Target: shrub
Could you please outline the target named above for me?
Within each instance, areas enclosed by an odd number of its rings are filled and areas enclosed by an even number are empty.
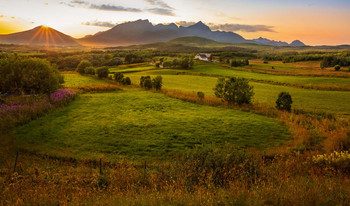
[[[35,58],[22,59],[17,56],[12,56],[4,59],[0,59],[0,93],[14,92],[19,91],[19,92],[35,94],[42,93],[50,93],[58,89],[63,82],[63,76],[59,72],[56,66],[51,65],[47,60]]]
[[[101,67],[97,69],[96,68],[96,72],[98,76],[98,78],[107,78],[109,73],[109,71],[108,67]]]
[[[83,74],[85,73],[85,69],[88,67],[90,67],[93,65],[89,62],[91,61],[86,60],[82,60],[77,67],[76,72],[81,73],[79,74]]]
[[[160,67],[160,63],[156,63],[156,68],[159,68]]]
[[[122,73],[118,72],[117,71],[114,75],[114,78],[116,82],[122,83],[124,76]]]
[[[95,71],[94,67],[90,66],[88,67],[86,67],[84,71],[85,74],[94,75],[95,75]]]
[[[266,60],[263,61],[264,64],[268,64],[268,61]]]
[[[341,67],[339,66],[341,65],[337,65],[334,67],[335,71],[339,71]]]
[[[162,84],[162,77],[160,76],[156,76],[158,77],[153,78],[152,83],[152,87],[157,90],[161,90]]]
[[[232,78],[227,79],[223,78],[218,79],[217,85],[214,89],[216,97],[221,98],[231,104],[236,103],[240,105],[245,104],[250,104],[251,102],[252,96],[254,95],[253,88],[253,87],[249,85],[249,81],[247,80],[248,79],[231,77]]]
[[[281,92],[279,95],[277,100],[276,101],[276,107],[278,110],[291,111],[291,104],[293,103],[291,95],[287,92]]]
[[[150,76],[141,76],[140,81],[140,86],[147,89],[151,89],[152,87],[152,82]]]
[[[204,99],[205,95],[203,92],[197,92],[197,97],[200,99]]]
[[[124,78],[123,77],[122,84],[127,85],[131,85],[131,79],[128,77]]]

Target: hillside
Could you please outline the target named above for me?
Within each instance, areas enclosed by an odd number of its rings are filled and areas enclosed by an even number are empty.
[[[0,44],[10,44],[27,45],[31,45],[54,46],[80,46],[80,44],[73,38],[67,35],[49,27],[42,26],[38,26],[30,30],[25,31],[11,34],[4,35],[0,35]]]

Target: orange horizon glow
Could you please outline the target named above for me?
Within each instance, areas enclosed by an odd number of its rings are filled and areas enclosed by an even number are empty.
[[[39,0],[8,0],[0,3],[0,34],[8,34],[28,30],[40,25],[50,27],[75,38],[79,38],[109,29],[110,27],[97,26],[82,24],[86,22],[109,22],[113,24],[140,19],[147,19],[154,24],[163,23],[170,23],[182,21],[193,22],[202,21],[206,24],[222,24],[259,25],[271,26],[273,31],[262,31],[250,32],[239,30],[232,31],[248,39],[255,39],[261,37],[279,41],[291,42],[295,40],[300,40],[308,45],[335,45],[350,44],[350,27],[348,22],[350,18],[350,2],[345,0],[335,0],[331,1],[321,0],[300,0],[277,2],[273,0],[267,0],[263,2],[258,0],[237,1],[219,0],[215,2],[194,0],[190,2],[183,0],[174,1],[161,0],[171,8],[174,15],[158,15],[146,11],[151,6],[144,0],[132,0],[128,1],[114,0],[101,0],[100,4],[113,5],[125,8],[135,8],[143,10],[139,12],[100,10],[86,8],[84,3],[99,4],[90,0],[82,1],[60,0],[53,0],[46,2]],[[68,6],[72,2],[86,2]]]

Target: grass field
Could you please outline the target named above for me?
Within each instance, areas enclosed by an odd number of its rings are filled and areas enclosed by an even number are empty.
[[[292,95],[294,108],[310,111],[323,112],[327,112],[350,115],[350,110],[349,106],[350,98],[350,92],[340,91],[327,91],[315,90],[273,85],[268,84],[251,82],[250,84],[254,86],[254,100],[263,103],[273,104],[274,105],[279,93],[283,91],[287,91]],[[213,89],[215,86],[218,78],[214,77],[183,75],[168,75],[173,72],[168,70],[157,73],[153,72],[144,72],[131,74],[127,74],[131,79],[133,83],[139,84],[140,75],[161,74],[163,78],[164,88],[196,92],[201,91],[208,95],[214,95]]]
[[[346,86],[350,85],[350,79],[348,78],[323,77],[319,77],[289,76],[275,75],[258,73],[246,71],[244,71],[244,68],[236,68],[238,69],[233,68],[231,69],[222,67],[218,65],[212,64],[203,64],[199,65],[195,65],[193,69],[184,72],[190,72],[208,74],[212,75],[231,76],[241,77],[254,80],[260,80],[277,82],[286,83],[296,84],[321,85],[342,85]],[[291,67],[289,66],[279,65],[278,67]]]
[[[83,85],[104,85],[109,84],[108,82],[95,78],[87,76],[83,76],[79,74],[75,73],[65,73],[63,74],[65,82],[64,85],[66,87],[76,86]]]
[[[122,72],[122,73],[126,72],[130,72],[141,71],[146,70],[155,69],[155,66],[143,65],[145,66],[132,66],[128,67],[124,66],[118,67],[113,67],[109,69],[109,72],[113,73],[118,72]]]
[[[105,155],[111,159],[123,156],[143,158],[156,157],[162,158],[168,155],[178,154],[197,145],[207,145],[212,144],[220,147],[228,143],[243,147],[269,148],[277,146],[289,139],[289,133],[287,128],[274,120],[264,116],[242,111],[195,104],[171,98],[160,94],[138,89],[130,89],[125,92],[113,93],[85,94],[66,108],[52,113],[45,117],[41,118],[21,127],[16,130],[16,138],[24,148],[54,155],[82,158],[95,158]]]

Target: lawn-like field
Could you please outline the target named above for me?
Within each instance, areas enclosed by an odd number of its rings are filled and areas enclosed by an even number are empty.
[[[220,147],[228,143],[243,147],[269,148],[277,146],[289,139],[289,133],[288,128],[272,119],[264,116],[242,111],[195,104],[171,98],[161,94],[139,89],[128,89],[122,92],[89,94],[82,95],[68,106],[18,128],[15,134],[16,139],[24,148],[54,155],[82,158],[96,158],[104,155],[112,159],[120,156],[150,158],[161,158],[182,153],[187,149],[202,145],[212,145]]]
[[[65,73],[63,74],[65,82],[63,86],[68,87],[82,85],[102,85],[109,84],[109,83],[103,80],[98,79],[93,77],[85,76],[79,74],[73,73]]]
[[[122,65],[122,66],[115,67],[109,68],[109,72],[113,73],[118,72],[124,73],[125,72],[129,72],[142,71],[146,70],[155,69],[155,66],[149,65],[133,66]]]
[[[327,112],[350,115],[350,109],[349,105],[350,99],[350,92],[340,91],[327,91],[315,90],[273,85],[268,84],[251,82],[250,84],[254,86],[254,100],[258,102],[272,104],[274,105],[279,93],[283,91],[289,92],[292,96],[294,108],[319,112]],[[163,78],[164,88],[196,92],[201,91],[208,95],[214,95],[213,87],[215,87],[218,78],[214,77],[197,76],[187,75],[169,75],[173,71],[162,71],[161,75]],[[132,82],[138,84],[141,76],[142,75],[156,74],[153,72],[144,72],[142,73],[126,74],[131,78]]]
[[[346,86],[350,85],[350,78],[346,78],[324,77],[315,77],[309,76],[311,77],[301,76],[287,76],[267,74],[244,71],[244,68],[231,68],[231,69],[223,67],[219,65],[213,64],[201,64],[199,65],[195,65],[193,69],[187,71],[183,69],[183,71],[188,72],[207,74],[213,75],[230,76],[240,77],[255,80],[260,80],[277,82],[294,84],[315,85],[342,85]],[[279,65],[280,68],[284,65]],[[289,65],[284,67],[291,67]]]

